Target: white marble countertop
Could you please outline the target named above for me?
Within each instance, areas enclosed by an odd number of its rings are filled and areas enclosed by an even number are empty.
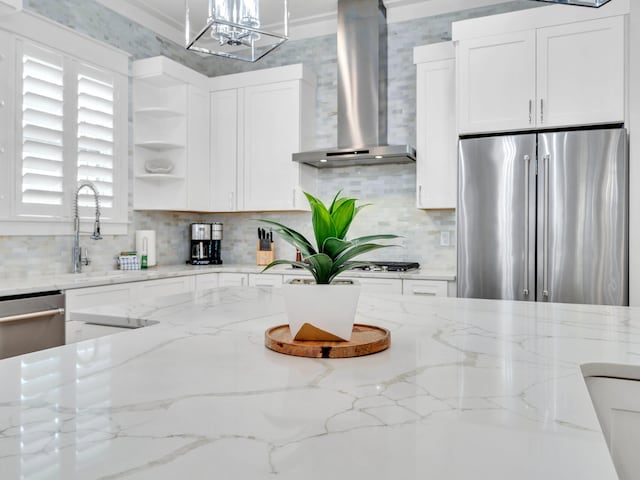
[[[164,278],[220,272],[247,273],[260,273],[264,268],[256,265],[239,264],[194,266],[185,264],[153,267],[145,270],[137,270],[129,271],[115,270],[75,274],[71,273],[56,275],[34,275],[16,279],[0,279],[0,297],[4,296],[25,294],[56,290],[63,290]],[[455,281],[455,273],[449,272],[420,269],[415,271],[405,272],[376,272],[350,271],[347,276],[353,277],[384,278]],[[300,270],[284,267],[277,267],[265,273],[292,275],[305,274]]]
[[[356,321],[390,328],[393,337],[390,349],[371,356],[349,359],[315,359],[292,357],[272,352],[263,346],[264,330],[286,322],[280,289],[223,288],[163,298],[148,304],[97,308],[95,313],[160,321],[157,325],[0,361],[0,470],[3,480],[23,478],[102,479],[140,479],[213,478],[236,479],[366,479],[616,480],[616,475],[580,370],[582,363],[604,362],[640,365],[640,311],[628,308],[462,299],[362,295]]]

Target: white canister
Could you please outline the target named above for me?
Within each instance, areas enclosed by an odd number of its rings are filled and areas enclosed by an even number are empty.
[[[147,264],[149,267],[157,265],[156,256],[156,232],[153,230],[138,230],[135,232],[136,240],[136,247],[137,255],[140,257],[145,254],[147,255]]]

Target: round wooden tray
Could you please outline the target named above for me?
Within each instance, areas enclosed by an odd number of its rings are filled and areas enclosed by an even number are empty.
[[[293,340],[288,325],[282,325],[270,328],[265,333],[265,346],[274,351],[289,355],[317,358],[347,358],[367,355],[386,350],[390,345],[391,336],[389,331],[383,328],[369,325],[354,324],[351,341],[299,341]]]

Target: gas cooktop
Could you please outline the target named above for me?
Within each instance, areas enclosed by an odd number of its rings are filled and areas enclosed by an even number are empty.
[[[354,270],[377,271],[402,272],[405,272],[418,269],[420,267],[419,263],[415,262],[371,262],[371,265],[355,267]]]

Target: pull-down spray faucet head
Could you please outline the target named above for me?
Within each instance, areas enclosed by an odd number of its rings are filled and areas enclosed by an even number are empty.
[[[93,240],[103,239],[100,232],[100,215],[99,194],[97,189],[93,183],[88,181],[81,181],[78,186],[75,194],[74,205],[74,223],[76,231],[79,232],[79,208],[78,204],[79,194],[82,189],[86,187],[93,191],[95,203],[95,211],[94,230],[91,236]]]

